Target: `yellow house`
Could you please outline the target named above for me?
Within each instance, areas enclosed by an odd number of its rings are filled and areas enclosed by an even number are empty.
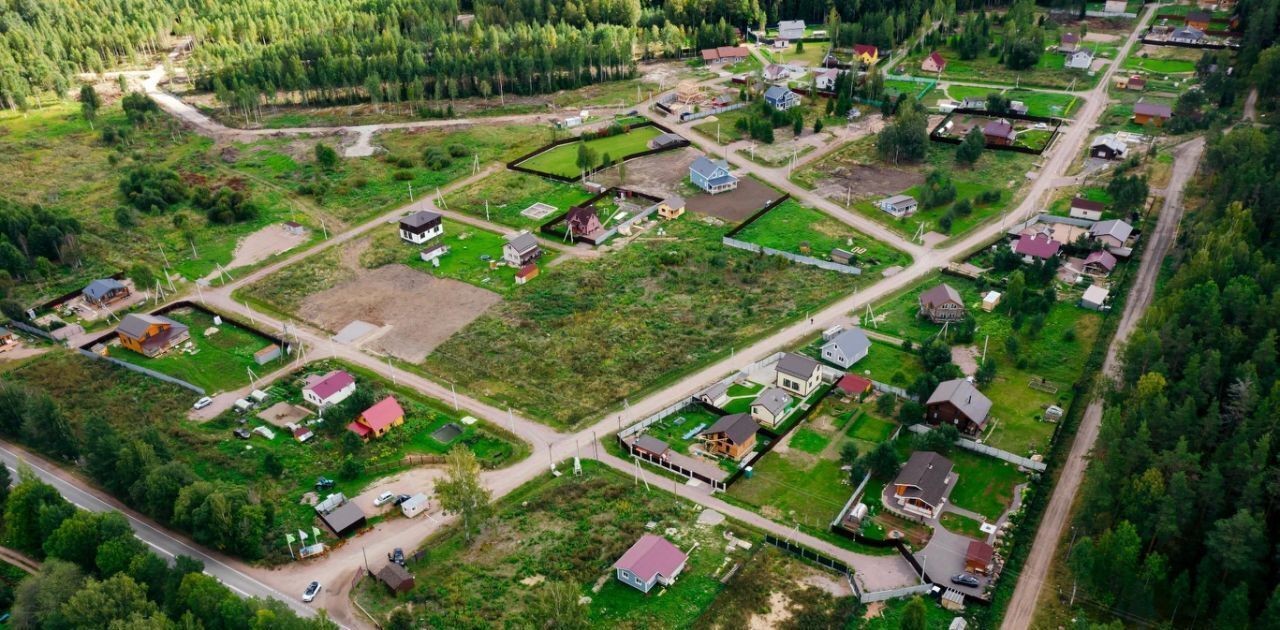
[[[870,45],[856,44],[854,47],[854,57],[859,61],[865,65],[873,65],[878,62],[879,52],[877,47]]]
[[[187,326],[165,317],[141,314],[129,314],[122,320],[116,330],[121,346],[149,357],[159,356],[175,346],[189,339],[189,332]]]
[[[347,428],[366,440],[372,437],[380,437],[384,435],[393,427],[401,426],[404,422],[404,411],[393,396],[389,396],[362,412]]]
[[[667,220],[672,220],[681,216],[685,211],[685,202],[681,197],[673,196],[662,200],[658,206],[658,213],[661,218]]]

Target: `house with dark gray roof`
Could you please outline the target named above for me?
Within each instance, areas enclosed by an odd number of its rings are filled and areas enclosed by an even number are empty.
[[[634,450],[649,456],[659,459],[666,459],[670,453],[670,448],[667,443],[652,436],[646,434],[641,436],[635,440],[632,446]]]
[[[508,236],[503,248],[503,258],[510,266],[523,267],[533,262],[542,255],[542,250],[536,238],[526,230],[517,234]]]
[[[743,413],[725,415],[718,420],[709,428],[701,432],[698,436],[708,450],[712,453],[728,457],[734,460],[739,460],[753,450],[759,425],[749,414]]]
[[[399,220],[399,232],[402,239],[413,244],[421,245],[433,239],[443,235],[442,216],[438,213],[424,210],[416,212]]]
[[[965,379],[953,379],[939,384],[926,402],[926,419],[930,424],[937,425],[946,423],[956,426],[963,434],[979,434],[987,421],[992,404],[991,400],[979,391],[974,384]]]
[[[918,202],[912,196],[899,194],[882,199],[877,202],[877,206],[885,212],[897,218],[909,216],[915,213],[918,208]]]
[[[339,538],[358,530],[367,523],[366,516],[355,502],[347,501],[331,511],[319,514],[321,519]]]
[[[952,473],[953,465],[948,459],[937,453],[928,451],[918,451],[913,453],[908,461],[899,472],[893,483],[893,497],[896,504],[902,511],[931,519],[940,516],[953,479]]]
[[[1096,222],[1090,229],[1090,236],[1107,247],[1117,248],[1124,247],[1132,234],[1133,230],[1132,226],[1123,220],[1114,219]]]
[[[119,281],[112,278],[95,279],[83,289],[82,294],[87,302],[101,306],[127,297],[131,294],[129,288]]]
[[[786,86],[774,85],[767,89],[763,96],[764,100],[772,107],[777,110],[784,111],[799,105],[800,101],[799,96]]]
[[[727,394],[730,384],[726,382],[718,382],[706,388],[700,392],[695,396],[696,399],[708,405],[719,408],[726,404],[728,400]]]
[[[775,386],[770,386],[763,390],[754,400],[751,405],[751,415],[759,424],[775,427],[784,420],[794,400],[788,393]]]
[[[821,347],[821,355],[823,359],[843,369],[847,369],[856,363],[867,355],[871,344],[864,332],[859,328],[850,328],[841,332],[831,339]]]
[[[802,398],[806,397],[818,388],[822,381],[820,364],[814,359],[793,353],[785,353],[778,361],[775,367],[777,373],[775,385]]]

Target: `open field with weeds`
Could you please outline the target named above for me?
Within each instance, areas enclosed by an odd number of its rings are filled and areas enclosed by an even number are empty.
[[[687,370],[713,359],[842,294],[848,281],[835,274],[719,246],[722,230],[688,218],[666,224],[667,235],[662,238],[641,238],[609,256],[589,261],[569,261],[531,283],[438,347],[421,366],[428,374],[454,382],[474,394],[515,407],[554,426],[571,427],[631,398],[672,381]]]
[[[768,591],[778,587],[765,577],[781,574],[797,576],[816,570],[763,545],[754,533],[729,522],[710,527],[693,524],[702,507],[655,489],[648,492],[617,472],[587,460],[583,475],[539,476],[496,503],[494,516],[469,543],[458,526],[450,526],[424,542],[425,559],[408,564],[418,586],[405,596],[394,598],[376,580],[365,580],[355,593],[357,601],[379,619],[397,607],[409,605],[416,624],[434,627],[475,628],[524,625],[544,617],[550,592],[560,589],[588,598],[584,617],[592,626],[685,628],[693,626],[710,609],[749,619],[756,608],[744,608],[734,603],[768,598]],[[644,533],[652,520],[652,532],[663,535],[691,556],[675,584],[645,594],[616,580],[611,565]],[[834,619],[847,612],[848,601],[818,596],[809,604]],[[752,549],[724,550],[726,534],[752,542]],[[735,562],[744,565],[725,585],[721,580]],[[792,596],[799,600],[803,586],[791,582]],[[714,604],[720,596],[730,598],[723,604]]]
[[[472,186],[459,189],[445,196],[446,204],[449,209],[517,228],[533,230],[544,223],[552,216],[584,202],[594,196],[579,185],[566,183],[515,171],[503,170],[488,177]],[[555,207],[557,211],[541,219],[528,217],[520,213],[535,203],[542,203]]]
[[[893,266],[904,266],[910,263],[909,256],[882,243],[859,233],[849,226],[824,213],[803,205],[790,198],[749,225],[734,237],[740,240],[786,252],[811,256],[821,259],[828,259],[830,252],[837,248],[853,252],[855,257],[850,264],[861,267],[865,273],[873,274]]]
[[[594,169],[606,164],[606,159],[611,163],[629,155],[649,150],[649,141],[664,133],[654,126],[644,126],[615,135],[559,145],[521,162],[519,166],[541,172],[570,177],[579,177],[583,170],[577,163],[580,150],[583,145],[593,154],[593,164],[588,170]]]

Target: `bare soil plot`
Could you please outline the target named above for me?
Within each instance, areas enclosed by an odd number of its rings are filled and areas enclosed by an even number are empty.
[[[289,424],[295,424],[300,423],[312,413],[309,409],[283,401],[275,404],[259,413],[257,417],[275,426],[284,427]]]
[[[283,225],[269,225],[243,238],[236,246],[232,259],[225,267],[229,270],[258,263],[276,254],[287,251],[306,242],[310,233],[306,231],[296,234],[285,229]]]
[[[688,178],[689,166],[702,153],[692,148],[686,147],[657,155],[634,159],[625,163],[626,177],[624,182],[619,176],[619,168],[616,167],[594,174],[591,180],[607,187],[621,187],[660,197],[666,197],[679,194],[682,189],[682,185]]]
[[[876,165],[850,164],[840,164],[820,178],[816,183],[815,192],[833,200],[843,203],[847,191],[852,199],[875,198],[898,194],[902,191],[924,183],[924,173],[919,170],[908,170]]]
[[[433,277],[403,265],[395,264],[372,270],[356,269],[354,278],[327,290],[311,295],[304,300],[299,311],[300,316],[328,330],[338,330],[357,319],[382,326],[392,326],[391,330],[371,344],[373,348],[407,361],[420,362],[441,343],[501,300],[499,294],[458,281]]]
[[[720,218],[733,223],[738,223],[746,219],[772,201],[781,197],[781,193],[750,177],[742,177],[736,190],[715,195],[700,194],[687,200],[686,205],[688,210]]]

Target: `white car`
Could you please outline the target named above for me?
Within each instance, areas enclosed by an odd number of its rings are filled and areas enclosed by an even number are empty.
[[[322,589],[321,583],[317,581],[313,581],[307,587],[302,597],[303,602],[310,603],[316,598]]]
[[[193,409],[198,410],[205,408],[211,405],[214,401],[209,397],[202,397],[193,404]]]
[[[377,497],[374,502],[374,507],[380,507],[393,500],[395,495],[390,492],[384,492]]]

